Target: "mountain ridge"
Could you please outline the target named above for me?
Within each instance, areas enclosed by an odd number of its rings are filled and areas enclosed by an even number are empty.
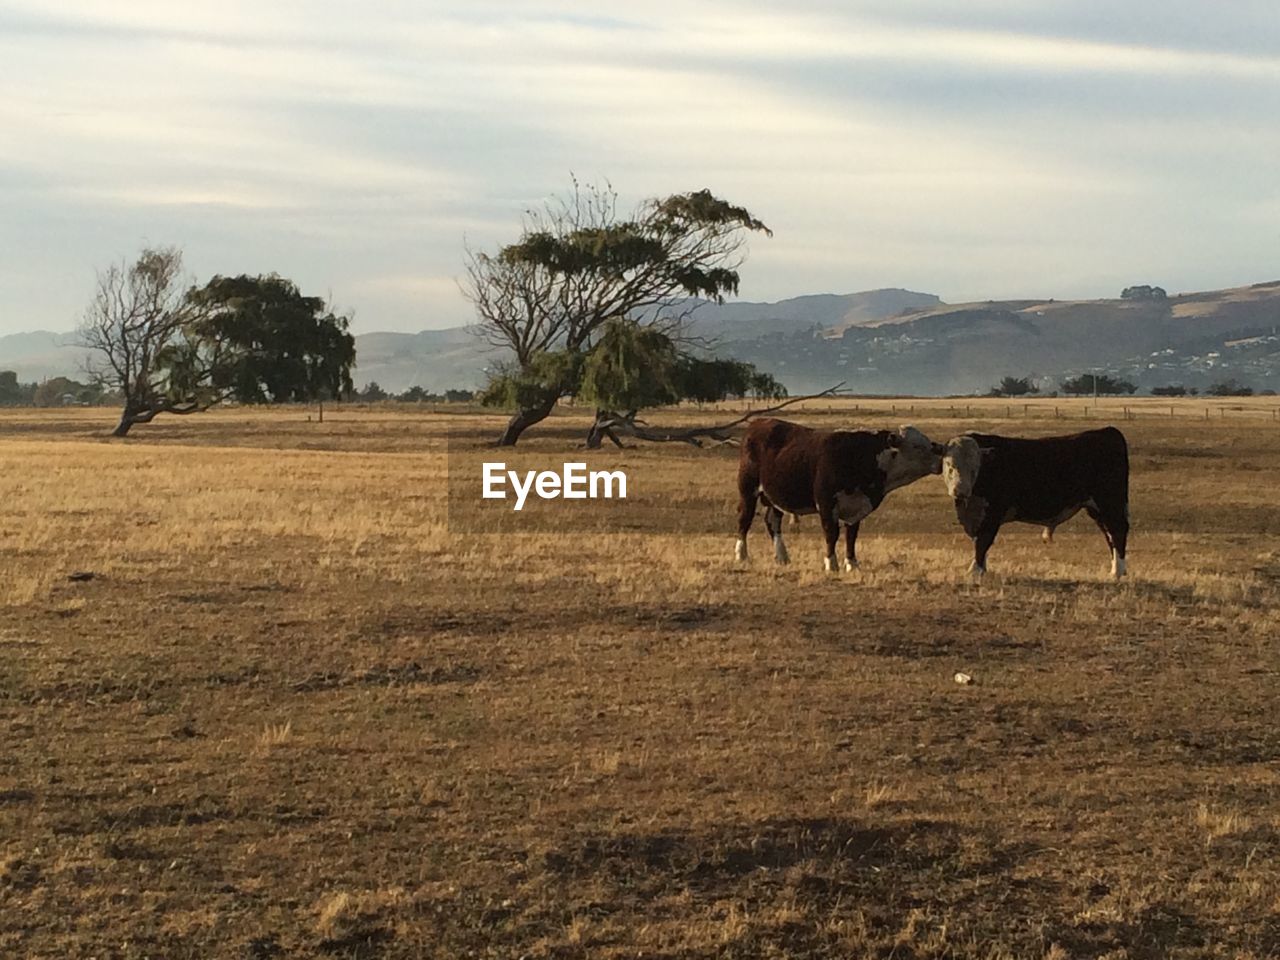
[[[935,295],[891,287],[848,294],[808,294],[773,302],[692,303],[691,333],[711,343],[713,353],[751,362],[779,378],[793,392],[810,392],[844,379],[855,392],[937,395],[981,392],[1005,376],[1030,376],[1048,390],[1055,380],[1087,371],[1122,376],[1143,387],[1179,382],[1191,386],[1231,377],[1261,388],[1280,388],[1280,280],[1246,286],[1178,294],[1159,299],[1104,298],[1087,300],[1017,299],[946,303]],[[375,382],[395,393],[417,384],[430,390],[477,387],[502,355],[465,326],[406,333],[378,331],[357,335],[356,384]],[[35,331],[0,336],[0,370],[11,369],[24,381],[79,374],[85,352],[74,345],[75,335]]]

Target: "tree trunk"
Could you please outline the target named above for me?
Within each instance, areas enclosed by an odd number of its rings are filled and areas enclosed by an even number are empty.
[[[113,437],[126,437],[135,421],[132,412],[126,409],[122,414],[119,422],[112,434]]]
[[[632,411],[622,418],[615,412],[597,408],[595,420],[588,432],[585,445],[587,449],[599,449],[602,445],[603,440],[607,437],[617,448],[624,448],[624,446],[613,431],[613,424],[620,419],[633,419],[637,411]]]
[[[512,416],[502,434],[496,442],[494,446],[515,446],[522,433],[529,427],[545,419],[551,412],[557,402],[557,398],[553,398],[534,407],[521,408]]]

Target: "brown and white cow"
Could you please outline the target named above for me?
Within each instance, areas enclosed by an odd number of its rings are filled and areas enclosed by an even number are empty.
[[[975,555],[970,570],[979,576],[986,571],[986,556],[1002,524],[1013,521],[1044,526],[1046,540],[1051,539],[1054,528],[1084,509],[1102,530],[1112,551],[1112,576],[1125,576],[1127,535],[1129,530],[1128,489],[1128,450],[1124,435],[1113,426],[1072,435],[1029,439],[972,433],[955,438],[947,443],[941,473],[965,532],[975,541]]]
[[[782,533],[782,514],[818,514],[826,541],[826,570],[837,570],[836,549],[841,523],[846,527],[846,571],[857,567],[856,542],[860,522],[879,506],[887,493],[931,473],[940,473],[943,448],[909,425],[898,431],[821,431],[778,419],[758,419],[749,425],[741,450],[738,477],[740,501],[736,559],[744,562],[748,556],[746,538],[760,501],[766,506],[765,523],[774,545],[776,562],[784,565],[789,560]]]

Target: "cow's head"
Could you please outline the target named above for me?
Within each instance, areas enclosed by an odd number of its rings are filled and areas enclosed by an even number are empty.
[[[925,475],[941,473],[943,448],[938,444],[931,442],[926,435],[913,426],[904,426],[896,432],[890,432],[887,437],[888,447],[878,455],[877,462],[886,477],[885,492],[911,483]]]
[[[953,439],[945,445],[941,473],[949,495],[957,499],[967,498],[972,494],[982,463],[982,449],[974,438],[967,436],[961,436]]]

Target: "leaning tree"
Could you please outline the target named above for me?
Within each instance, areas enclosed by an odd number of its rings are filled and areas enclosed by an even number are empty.
[[[355,348],[345,319],[324,311],[323,300],[302,297],[292,284],[277,277],[216,278],[203,288],[193,287],[183,273],[181,252],[175,248],[148,248],[133,263],[121,262],[99,273],[96,290],[79,328],[80,343],[91,351],[85,366],[95,381],[120,393],[124,406],[115,436],[126,436],[135,424],[147,423],[162,413],[191,414],[232,398],[244,401],[316,399],[349,388]]]
[[[79,327],[79,343],[90,351],[85,368],[92,378],[122,394],[124,407],[114,436],[126,436],[134,424],[147,423],[162,413],[188,414],[208,408],[230,394],[229,387],[217,387],[213,379],[225,360],[220,344],[205,341],[197,330],[206,312],[187,296],[189,282],[183,273],[182,254],[177,248],[145,248],[135,262],[114,264],[98,274],[96,290]]]
[[[519,239],[494,253],[468,252],[464,290],[476,308],[476,329],[490,344],[508,350],[511,358],[493,374],[485,395],[503,399],[516,409],[497,443],[514,446],[525,429],[547,417],[561,398],[576,395],[582,385],[587,357],[610,321],[650,329],[680,342],[692,310],[703,301],[721,302],[726,294],[737,293],[746,237],[751,232],[771,232],[745,209],[718,198],[706,190],[644,201],[629,217],[619,213],[616,193],[609,187],[575,185],[568,196],[526,214]]]

